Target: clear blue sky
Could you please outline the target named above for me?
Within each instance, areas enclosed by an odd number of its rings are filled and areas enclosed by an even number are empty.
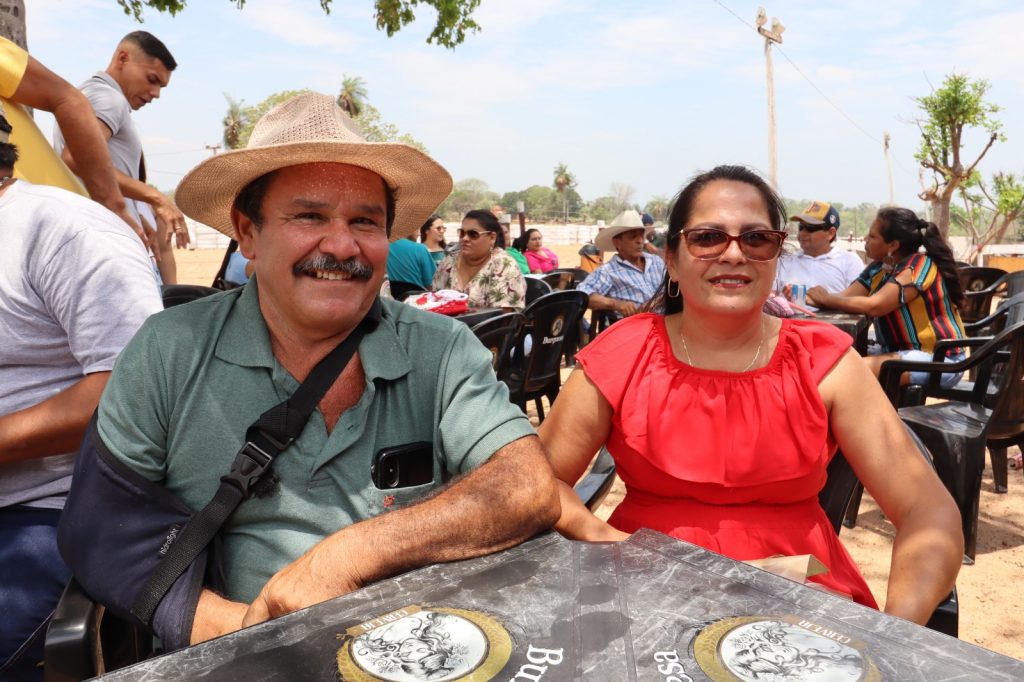
[[[767,117],[763,41],[752,28],[759,3],[741,0],[484,0],[475,15],[483,29],[453,51],[424,43],[433,21],[428,14],[390,39],[374,28],[371,0],[336,0],[328,17],[314,0],[249,0],[241,12],[228,0],[194,0],[175,18],[149,11],[142,26],[166,42],[180,64],[162,98],[134,114],[143,136],[152,181],[166,191],[208,153],[203,146],[221,141],[226,92],[252,105],[278,90],[305,88],[336,94],[344,74],[365,79],[370,101],[389,120],[422,141],[456,179],[481,178],[499,193],[551,182],[554,165],[564,161],[579,180],[578,191],[587,200],[609,193],[611,183],[631,185],[640,204],[655,195],[672,196],[693,172],[721,163],[745,163],[767,172]],[[1006,137],[983,161],[982,170],[1024,173],[1024,5],[1015,0],[893,0],[866,2],[764,0],[787,27],[782,48],[799,70],[775,52],[780,187],[785,196],[856,203],[885,203],[888,191],[881,139],[884,131],[892,133],[896,202],[919,208],[914,95],[925,94],[953,69],[992,81],[990,100],[1001,105]],[[30,52],[75,84],[105,67],[120,36],[141,27],[122,13],[115,0],[28,0],[27,17]],[[968,154],[980,150],[981,138],[968,138]]]

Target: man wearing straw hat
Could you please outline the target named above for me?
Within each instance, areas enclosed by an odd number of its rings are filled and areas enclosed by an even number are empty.
[[[643,304],[651,299],[662,282],[665,274],[665,266],[662,257],[645,252],[645,237],[653,231],[653,225],[646,225],[637,210],[627,210],[615,217],[610,225],[599,232],[594,243],[602,251],[615,251],[616,255],[589,275],[577,288],[589,295],[589,307],[596,311],[609,311],[616,320],[637,313]]]
[[[177,187],[176,200],[187,215],[236,239],[256,270],[248,285],[155,315],[124,351],[99,408],[96,433],[117,460],[199,510],[211,499],[252,424],[264,412],[292,394],[314,366],[368,318],[371,322],[355,354],[325,394],[297,439],[274,459],[270,484],[242,503],[222,527],[224,594],[205,587],[185,617],[163,618],[159,607],[152,623],[170,648],[203,640],[341,595],[368,583],[422,565],[477,556],[510,546],[551,525],[559,514],[555,482],[541,446],[525,416],[508,402],[507,389],[493,378],[490,354],[460,322],[376,297],[384,277],[389,242],[415,231],[451,191],[451,177],[436,162],[412,147],[397,143],[368,143],[330,96],[305,92],[269,111],[256,125],[247,148],[211,157],[192,170]],[[370,471],[386,452],[417,478],[378,487]],[[71,567],[88,591],[90,579]]]

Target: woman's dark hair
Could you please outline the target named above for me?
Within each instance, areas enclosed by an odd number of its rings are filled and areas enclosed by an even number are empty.
[[[432,228],[434,222],[442,218],[438,215],[433,213],[421,227],[419,231],[420,241],[421,243],[425,243],[427,234]],[[447,245],[442,237],[439,244],[442,250],[447,248]]]
[[[950,248],[935,223],[921,219],[910,209],[898,207],[885,207],[878,211],[876,218],[879,224],[879,232],[885,242],[898,241],[900,246],[897,255],[901,260],[917,252],[923,246],[926,254],[936,263],[951,300],[958,306],[962,304],[963,294],[954,257]]]
[[[494,233],[496,236],[495,246],[502,248],[506,247],[503,231],[497,218],[488,210],[479,209],[469,211],[462,220],[470,219],[474,220],[485,230]]]
[[[697,196],[711,183],[717,181],[730,181],[748,184],[758,191],[763,200],[768,214],[772,230],[784,230],[787,212],[783,200],[773,188],[756,172],[744,166],[734,165],[721,165],[693,177],[674,199],[668,221],[668,228],[666,246],[666,259],[675,254],[678,248],[682,231],[692,214]],[[673,296],[668,295],[669,274],[666,272],[665,278],[657,293],[643,308],[648,310],[662,308],[665,315],[682,311],[682,297],[680,292]]]

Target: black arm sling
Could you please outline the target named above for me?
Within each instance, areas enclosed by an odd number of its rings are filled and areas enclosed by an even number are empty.
[[[382,304],[377,298],[368,313],[352,332],[315,366],[291,397],[266,411],[247,430],[245,443],[235,456],[230,472],[222,477],[220,485],[210,502],[189,520],[152,573],[131,607],[131,613],[148,626],[160,602],[176,581],[215,537],[221,527],[242,501],[250,497],[255,485],[270,468],[275,458],[298,438],[316,407],[350,361],[365,334],[375,327],[380,318]]]

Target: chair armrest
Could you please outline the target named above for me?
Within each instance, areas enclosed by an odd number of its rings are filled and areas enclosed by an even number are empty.
[[[97,625],[103,609],[87,595],[82,587],[72,577],[58,603],[46,633],[44,652],[45,682],[69,682],[91,678],[97,674],[94,649],[97,645]]]

